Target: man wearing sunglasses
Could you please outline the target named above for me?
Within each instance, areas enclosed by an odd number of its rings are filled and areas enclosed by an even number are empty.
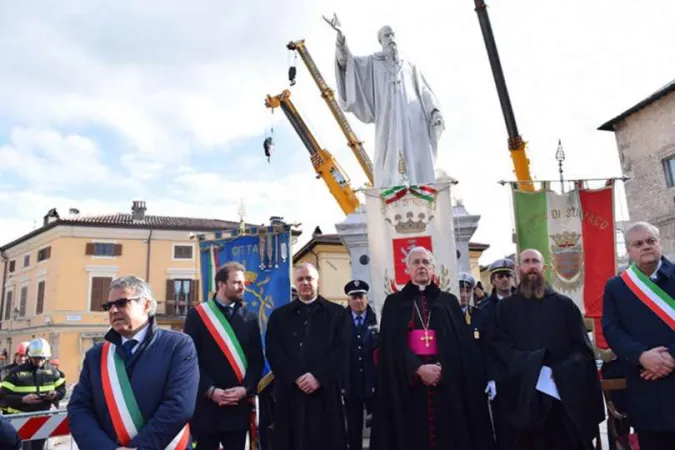
[[[107,312],[111,329],[105,336],[105,341],[94,346],[86,354],[79,380],[68,405],[68,414],[71,433],[80,449],[166,449],[186,450],[191,447],[191,438],[188,422],[194,412],[199,374],[196,351],[192,339],[185,334],[159,328],[155,322],[156,301],[148,284],[143,280],[134,276],[125,276],[112,281],[107,302],[102,307]]]

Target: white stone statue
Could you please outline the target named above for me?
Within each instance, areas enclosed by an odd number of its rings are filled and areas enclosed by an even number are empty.
[[[438,142],[445,127],[440,105],[432,90],[415,64],[400,58],[393,30],[390,26],[383,26],[378,33],[378,38],[383,50],[367,56],[354,56],[350,52],[336,16],[331,20],[324,18],[337,32],[336,53],[336,69],[338,100],[343,110],[353,113],[362,123],[375,123],[374,184],[376,188],[388,188],[406,183],[413,185],[436,183],[436,163]]]

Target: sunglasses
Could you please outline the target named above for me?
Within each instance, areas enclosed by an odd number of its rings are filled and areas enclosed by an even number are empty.
[[[508,272],[499,272],[501,273],[496,273],[495,276],[497,279],[506,278],[511,278],[512,276],[512,274]]]
[[[122,309],[126,307],[131,301],[139,301],[142,297],[134,297],[132,298],[122,298],[102,304],[102,309],[105,311],[109,311],[114,305],[118,309]]]

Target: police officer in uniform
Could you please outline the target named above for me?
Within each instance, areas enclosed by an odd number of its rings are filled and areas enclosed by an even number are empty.
[[[346,310],[350,320],[353,324],[353,334],[350,346],[350,352],[343,376],[343,394],[345,401],[349,446],[350,450],[362,450],[362,445],[364,422],[364,409],[367,415],[371,413],[376,386],[376,379],[374,357],[374,351],[377,346],[377,321],[375,313],[368,304],[367,297],[369,285],[361,280],[353,280],[345,285],[344,291],[348,298],[348,306]]]
[[[494,309],[499,301],[504,298],[509,297],[515,290],[515,284],[514,280],[515,274],[515,262],[507,258],[503,258],[491,263],[488,269],[490,273],[490,281],[493,287],[490,296],[480,302],[477,306],[485,310],[490,319],[492,317]]]
[[[487,323],[486,333],[490,334],[493,320],[498,304],[503,299],[512,295],[515,291],[515,262],[507,258],[503,258],[493,262],[489,267],[490,279],[493,289],[489,297],[479,304],[479,308],[485,311]],[[515,443],[515,431],[506,418],[506,412],[503,408],[499,393],[500,387],[494,382],[494,372],[490,366],[490,354],[486,364],[488,382],[486,392],[491,403],[493,422],[498,450],[516,450]]]
[[[0,385],[2,394],[10,413],[20,413],[27,412],[48,411],[54,402],[62,400],[66,393],[66,381],[59,370],[46,365],[47,360],[52,357],[49,343],[45,339],[39,338],[31,341],[27,350],[28,360],[23,364],[16,367],[10,371]],[[45,440],[24,441],[23,450],[34,450],[43,449]]]

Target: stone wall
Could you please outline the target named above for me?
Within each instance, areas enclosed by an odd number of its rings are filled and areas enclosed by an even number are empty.
[[[661,230],[662,243],[666,254],[675,253],[675,187],[668,187],[662,161],[667,158],[675,156],[675,91],[665,96],[617,124],[615,133],[623,174],[631,178],[625,184],[627,201],[631,222],[643,220],[652,223]]]

